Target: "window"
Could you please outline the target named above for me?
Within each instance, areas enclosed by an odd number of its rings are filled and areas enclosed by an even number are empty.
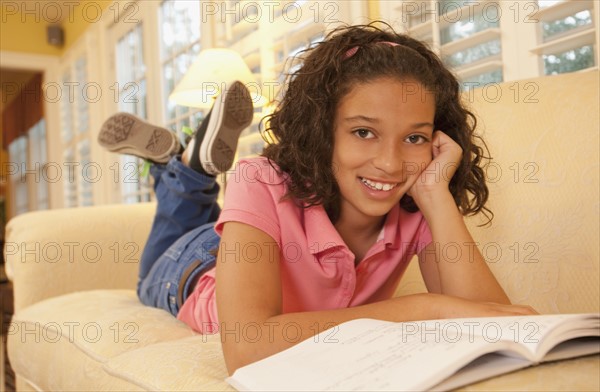
[[[195,129],[204,115],[197,109],[176,105],[169,101],[168,97],[185,73],[200,51],[200,5],[199,1],[179,0],[169,0],[163,2],[160,7],[159,14],[161,45],[162,80],[166,126],[176,132],[181,131],[183,125]]]
[[[539,20],[538,27],[538,46],[532,50],[540,56],[541,67],[546,75],[577,71],[597,66],[595,58],[595,28],[592,16],[593,8],[598,6],[598,2],[582,1],[548,1],[538,0],[539,11],[536,16]]]
[[[78,142],[77,148],[81,173],[78,192],[78,206],[89,206],[93,205],[93,192],[92,187],[93,183],[96,179],[98,174],[94,165],[91,164],[90,140],[86,139]]]
[[[49,180],[52,176],[48,171],[47,163],[46,138],[46,128],[45,121],[42,119],[27,131],[27,135],[16,138],[8,147],[10,165],[16,165],[15,170],[10,170],[11,197],[12,213],[13,216],[29,211],[45,209],[49,209]]]
[[[29,209],[28,195],[27,176],[25,175],[27,162],[27,137],[22,136],[15,139],[9,146],[9,156],[10,162],[18,166],[18,170],[14,170],[14,174],[10,174],[10,180],[13,198],[12,202],[13,208],[13,216],[15,216],[28,211]]]
[[[562,33],[571,31],[578,28],[585,27],[590,27],[592,24],[592,19],[590,10],[583,10],[567,17],[547,22],[542,22],[543,40],[546,41],[550,40]]]
[[[487,83],[533,77],[541,75],[576,71],[598,66],[596,53],[597,47],[594,17],[599,2],[587,0],[544,0],[516,2],[506,2],[490,0],[472,1],[464,0],[379,0],[380,15],[397,29],[429,44],[453,70],[467,89],[475,83]]]
[[[77,194],[77,181],[78,177],[75,172],[75,168],[79,167],[76,157],[75,151],[73,147],[67,147],[63,153],[63,164],[66,169],[65,172],[67,174],[63,176],[63,194],[64,199],[63,203],[65,207],[75,207],[78,205]]]
[[[147,118],[146,85],[146,67],[143,49],[143,35],[142,24],[138,24],[132,29],[126,32],[118,41],[116,45],[116,67],[119,111],[129,112],[141,118]],[[141,177],[139,174],[144,163],[141,159],[127,155],[122,155],[120,159],[124,175],[121,184],[121,198],[124,203],[133,203],[151,200],[151,187],[149,177]]]
[[[90,124],[89,103],[85,88],[88,82],[88,64],[85,51],[75,57],[73,62],[65,67],[62,78],[63,85],[68,94],[63,94],[60,101],[63,154],[63,168],[67,174],[62,176],[64,197],[63,204],[66,208],[93,204],[92,183],[86,183],[86,178],[82,175],[82,171],[86,170],[85,162],[90,162],[89,152],[78,147],[84,143],[89,145],[90,135]],[[89,193],[85,198],[79,197],[78,193],[84,190]]]
[[[28,131],[29,149],[29,167],[37,171],[33,186],[35,189],[34,193],[35,201],[35,210],[49,209],[49,187],[48,180],[52,177],[48,174],[47,159],[46,125],[44,120],[42,119]]]
[[[105,30],[109,36],[107,40],[113,59],[113,72],[114,78],[110,88],[116,93],[115,105],[111,110],[111,114],[118,111],[131,113],[150,122],[179,132],[184,125],[194,129],[202,118],[202,113],[198,110],[173,104],[167,99],[200,51],[200,14],[201,2],[188,0],[166,0],[162,1],[147,2],[128,18],[124,17],[117,21],[107,21]],[[153,199],[152,178],[146,174],[147,162],[129,155],[120,155],[118,165],[112,163],[111,168],[118,168],[114,179],[118,182],[115,201],[126,203],[146,202]]]
[[[442,45],[450,42],[469,37],[477,33],[490,28],[497,28],[499,25],[499,20],[496,8],[495,14],[490,18],[487,14],[484,18],[483,14],[477,14],[472,19],[460,20],[445,27],[440,30],[440,40]]]
[[[501,67],[493,63],[501,63],[501,55],[502,51],[499,28],[501,11],[498,5],[475,3],[467,1],[451,1],[445,0],[436,2],[439,16],[440,50],[443,62],[454,70],[462,81],[464,87],[471,85],[477,86],[481,83],[500,82],[504,79]]]
[[[147,118],[146,107],[146,66],[144,61],[143,44],[142,25],[140,24],[127,33],[117,42],[116,55],[117,84],[119,99],[119,110],[125,111],[136,115],[142,118]]]
[[[492,71],[483,73],[482,73],[463,79],[463,89],[466,90],[483,86],[490,83],[498,83],[503,80],[502,69]]]
[[[263,14],[264,9],[259,2],[244,0],[225,0],[219,3],[223,12],[219,14],[219,19],[215,25],[219,30],[220,39],[227,41],[230,44],[252,35],[258,30],[259,25],[259,21]],[[273,2],[269,6],[276,6],[275,15],[281,15],[281,8],[282,2]]]
[[[75,63],[75,79],[77,82],[76,86],[77,130],[80,134],[84,134],[89,131],[89,104],[86,98],[84,88],[87,84],[87,62],[85,57],[81,56]]]
[[[424,42],[441,57],[443,62],[450,67],[465,84],[463,86],[471,86],[475,83],[499,82],[503,80],[502,62],[501,19],[502,11],[499,2],[486,1],[476,2],[465,0],[433,0],[411,1],[400,0],[394,1],[380,0],[380,5],[383,15],[388,14],[392,25],[400,32],[404,32]]]
[[[73,135],[73,111],[71,103],[69,97],[61,97],[60,105],[61,111],[61,120],[62,140],[65,145],[71,142]],[[69,86],[72,80],[70,70],[68,69],[63,73],[62,80],[62,86]]]
[[[500,54],[501,50],[500,43],[500,39],[495,40],[472,46],[461,51],[456,52],[451,55],[444,57],[444,62],[451,67],[459,67],[496,55]]]
[[[76,162],[76,158],[73,150],[74,128],[74,112],[72,103],[69,97],[61,97],[61,123],[63,150],[63,164],[68,168],[72,168]],[[72,175],[67,175],[62,177],[63,187],[63,205],[66,207],[77,207],[76,195],[77,189],[76,176]],[[70,69],[67,69],[63,74],[62,80],[64,86],[68,86],[72,81]]]
[[[545,75],[577,71],[584,69],[589,68],[594,66],[594,53],[592,45],[588,45],[582,47],[563,52],[563,53],[547,55],[543,55],[544,65],[544,71]]]

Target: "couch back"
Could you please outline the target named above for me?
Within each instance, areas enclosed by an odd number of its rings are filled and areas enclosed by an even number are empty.
[[[513,302],[528,304],[544,313],[600,312],[599,229],[599,82],[597,70],[498,84],[466,93],[465,97],[479,122],[479,131],[486,141],[493,159],[487,171],[490,189],[490,206],[495,215],[491,226],[479,227],[482,220],[476,217],[467,220],[473,236],[488,263]],[[425,290],[415,262],[399,287],[399,294]]]

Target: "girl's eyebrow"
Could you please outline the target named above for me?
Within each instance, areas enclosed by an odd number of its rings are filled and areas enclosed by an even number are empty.
[[[345,121],[352,122],[358,122],[362,121],[372,123],[378,123],[380,122],[379,119],[375,118],[368,117],[363,115],[357,115],[355,116],[347,117],[346,116]]]
[[[435,124],[427,122],[422,122],[424,123],[417,123],[412,126],[413,128],[417,128],[428,127],[433,128]]]
[[[377,118],[373,118],[362,115],[355,115],[357,116],[346,117],[344,120],[348,122],[362,122],[360,121],[377,124],[381,121]],[[416,123],[411,126],[411,128],[417,129],[418,128],[429,127],[433,128],[435,124],[428,122],[419,122],[421,123]]]

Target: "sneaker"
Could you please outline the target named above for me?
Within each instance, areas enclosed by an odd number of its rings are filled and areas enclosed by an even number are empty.
[[[172,156],[180,152],[181,147],[177,137],[174,133],[164,128],[153,125],[129,113],[117,113],[107,119],[102,126],[98,138],[99,144],[112,152],[132,155],[157,163],[167,163]]]
[[[241,132],[252,123],[253,113],[253,106],[249,91],[242,82],[236,81],[229,85],[217,99],[210,111],[199,127],[195,135],[188,145],[184,153],[189,166],[197,171],[206,173],[210,175],[217,175],[226,171],[232,166],[235,156],[238,140]]]

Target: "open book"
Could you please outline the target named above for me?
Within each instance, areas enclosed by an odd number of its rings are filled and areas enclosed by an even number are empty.
[[[226,381],[240,391],[277,391],[296,390],[300,391],[359,390],[447,390],[543,362],[586,355],[600,352],[600,314],[564,314],[508,317],[435,320],[397,323],[370,319],[359,319],[344,323],[321,333],[273,356],[238,369]]]

